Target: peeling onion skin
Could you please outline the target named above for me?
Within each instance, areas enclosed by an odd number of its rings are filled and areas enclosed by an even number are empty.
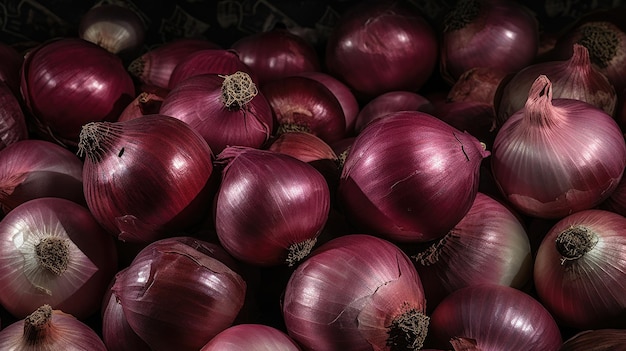
[[[318,248],[304,261],[293,272],[286,286],[282,306],[283,314],[288,334],[306,350],[401,350],[421,348],[428,329],[428,318],[425,314],[426,304],[420,279],[409,257],[396,246],[386,240],[365,234],[350,234],[330,240]],[[397,324],[413,322],[411,331],[401,331]],[[407,341],[401,342],[405,336]]]
[[[579,329],[626,328],[626,261],[626,217],[608,211],[592,209],[575,213],[562,219],[554,225],[546,235],[540,245],[536,257],[534,269],[534,281],[539,298],[561,323]],[[566,250],[568,246],[572,251]]]
[[[457,345],[475,345],[469,350],[492,351],[526,351],[531,350],[558,351],[562,343],[562,339],[558,325],[552,316],[541,303],[526,293],[511,287],[489,284],[481,284],[460,289],[454,292],[447,297],[436,307],[431,316],[429,340],[434,347],[448,350],[453,342]]]
[[[11,89],[9,85],[2,81],[0,81],[0,151],[9,145],[18,141],[26,139],[29,137],[27,124],[23,109],[18,98]]]
[[[283,332],[273,327],[261,324],[240,324],[228,328],[217,335],[199,351],[302,351],[296,342]]]

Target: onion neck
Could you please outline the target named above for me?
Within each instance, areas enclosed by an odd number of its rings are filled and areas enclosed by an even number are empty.
[[[463,28],[476,19],[480,13],[481,9],[481,1],[477,0],[460,0],[449,13],[444,20],[445,22],[444,32],[448,32],[458,30]]]
[[[579,226],[573,226],[559,233],[555,241],[556,248],[561,256],[561,264],[563,264],[567,261],[574,261],[584,256],[588,252],[594,248],[598,241],[598,237],[596,233],[587,227],[578,225]]]
[[[538,126],[549,127],[557,122],[562,117],[552,103],[552,98],[553,94],[551,81],[544,75],[540,75],[534,82],[530,89],[524,109],[524,122],[531,125]]]
[[[592,70],[591,61],[588,48],[582,45],[575,43],[573,47],[573,54],[568,63],[568,72],[574,72],[587,76]]]
[[[84,125],[81,130],[79,137],[78,150],[78,155],[81,156],[85,155],[88,158],[93,162],[96,163],[103,159],[106,151],[112,147],[113,142],[118,135],[122,133],[122,127],[116,123],[106,122],[91,122]],[[122,153],[121,151],[120,158]]]
[[[142,57],[138,57],[129,64],[128,68],[128,72],[135,77],[143,77],[146,65],[146,60]]]
[[[422,348],[427,335],[430,318],[423,313],[414,308],[410,308],[406,302],[403,308],[403,312],[394,319],[388,329],[388,333],[387,346],[390,346],[390,351],[413,350],[418,350]]]
[[[63,274],[67,269],[69,263],[70,253],[70,246],[68,240],[60,237],[49,236],[44,238],[38,243],[35,246],[35,253],[39,266],[58,276]]]
[[[40,307],[24,319],[24,339],[25,343],[32,346],[46,344],[48,339],[51,335],[53,331],[52,324],[52,310],[51,306],[46,304]]]
[[[308,256],[311,251],[317,242],[317,238],[311,238],[302,242],[293,244],[288,247],[288,255],[286,259],[286,263],[290,268]]]
[[[619,29],[608,22],[591,22],[581,26],[580,30],[581,36],[577,42],[587,48],[589,52],[591,62],[605,69],[617,54],[620,43]]]
[[[249,74],[241,71],[238,71],[230,75],[220,75],[220,77],[224,78],[221,89],[223,102],[226,108],[231,109],[244,109],[247,104],[258,94],[258,90]]]

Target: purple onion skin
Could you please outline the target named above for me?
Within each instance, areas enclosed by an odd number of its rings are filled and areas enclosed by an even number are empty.
[[[208,342],[200,351],[274,351],[278,350],[283,351],[301,351],[300,347],[295,341],[282,331],[271,326],[260,324],[240,324],[231,327],[221,332]]]

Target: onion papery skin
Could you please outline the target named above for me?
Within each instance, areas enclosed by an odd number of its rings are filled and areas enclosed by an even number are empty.
[[[495,67],[474,67],[465,72],[457,79],[449,90],[447,95],[446,102],[479,102],[494,107],[499,91],[500,87],[509,76],[505,71]]]
[[[491,162],[493,174],[504,196],[517,210],[528,215],[541,218],[561,218],[571,213],[591,208],[605,200],[618,185],[626,166],[626,145],[622,134],[614,119],[603,111],[583,101],[571,99],[552,99],[551,81],[544,75],[540,75],[535,81],[529,93],[525,107],[509,117],[497,133],[493,147]]]
[[[398,1],[372,2],[356,5],[344,13],[327,40],[324,60],[329,73],[345,83],[352,89],[359,100],[366,101],[386,92],[399,90],[414,91],[420,90],[433,73],[436,67],[439,45],[435,31],[420,13]]]
[[[558,324],[542,304],[532,297],[521,291],[511,287],[492,284],[480,284],[459,289],[448,296],[437,306],[431,315],[429,340],[435,348],[449,349],[454,337],[456,342],[476,343],[474,347],[466,350],[495,351],[505,350],[512,351],[525,351],[530,350],[557,351],[562,344],[562,340]]]
[[[200,351],[274,351],[278,350],[283,351],[300,351],[301,349],[295,341],[282,331],[273,327],[261,324],[240,324],[228,328],[217,335],[203,347]]]
[[[506,73],[516,72],[532,63],[536,56],[539,48],[539,24],[533,13],[524,5],[516,1],[506,0],[464,0],[456,3],[444,20],[444,28],[441,36],[440,65],[440,72],[444,79],[453,85],[461,75],[472,68],[481,67],[489,67],[496,68]]]
[[[236,269],[234,261],[220,246],[189,237],[172,237],[153,242],[140,251],[126,271],[118,273],[111,289],[113,293],[120,302],[127,321],[132,330],[154,351],[177,350],[186,351],[199,350],[218,333],[231,326],[243,305],[246,292],[246,283]]]
[[[258,81],[254,76],[251,69],[241,60],[235,51],[228,49],[208,49],[195,52],[188,55],[178,63],[172,72],[169,82],[169,89],[173,89],[184,80],[197,75],[208,74],[230,75],[239,71],[245,72],[252,77],[253,81],[258,85]]]
[[[626,351],[626,329],[597,329],[595,330],[589,330],[581,331],[565,341],[559,351]]]
[[[158,114],[152,114],[122,122],[94,122],[83,127],[79,151],[86,155],[83,168],[83,189],[87,204],[96,219],[113,235],[124,242],[147,243],[169,236],[174,232],[188,228],[197,223],[210,208],[215,189],[211,181],[213,155],[206,141],[186,123],[175,118]]]
[[[106,289],[117,269],[117,253],[113,238],[98,224],[87,208],[65,199],[57,198],[39,198],[23,203],[7,214],[0,222],[0,236],[2,243],[0,250],[0,261],[2,269],[0,273],[0,282],[3,287],[3,292],[0,296],[0,304],[16,318],[23,318],[44,303],[71,314],[77,318],[84,319],[99,310]],[[55,250],[53,255],[44,249],[49,246]],[[51,260],[56,257],[60,259],[50,264],[44,260]],[[65,245],[65,250],[58,249],[59,245]],[[39,255],[36,250],[42,250]]]
[[[348,219],[363,230],[393,241],[408,242],[426,242],[443,236],[459,222],[470,209],[478,190],[480,163],[489,155],[476,138],[460,131],[431,115],[416,111],[399,111],[371,122],[355,139],[343,166],[338,192],[338,200]]]
[[[534,267],[534,281],[539,298],[561,323],[579,329],[595,329],[608,327],[622,328],[626,327],[626,298],[623,293],[626,288],[626,217],[604,210],[591,209],[574,213],[558,221],[548,232],[539,246]],[[564,245],[570,245],[574,255],[560,247]]]
[[[0,82],[0,150],[17,141],[27,139],[29,136],[26,120],[20,102],[17,97],[11,89],[9,85],[4,82]]]
[[[427,98],[417,93],[406,91],[390,91],[377,96],[370,100],[359,112],[357,116],[354,129],[357,135],[372,121],[385,116],[393,112],[404,111],[420,111],[430,113],[433,106]]]
[[[288,155],[272,151],[241,147],[228,147],[218,155],[217,162],[224,165],[221,183],[217,193],[215,207],[215,227],[220,243],[233,257],[248,263],[261,266],[294,265],[307,256],[315,243],[328,218],[330,207],[330,190],[325,178],[311,165]]]
[[[416,268],[420,276],[429,305],[433,308],[444,298],[451,293],[464,287],[488,283],[509,286],[520,289],[528,283],[532,274],[532,260],[530,242],[522,223],[505,205],[479,191],[471,208],[464,218],[445,236],[432,244],[427,248],[412,255],[416,263]]]
[[[68,199],[82,205],[86,205],[83,192],[82,174],[83,162],[73,153],[67,149],[53,142],[35,139],[25,139],[12,144],[0,151],[0,206],[3,212],[7,213],[19,205],[29,200],[44,197],[58,197]]]
[[[248,35],[241,38],[232,44],[230,48],[235,51],[243,63],[249,67],[261,86],[274,79],[279,79],[300,73],[312,71],[320,71],[321,67],[317,53],[313,45],[301,37],[284,29],[276,28],[271,30]]]
[[[162,44],[149,50],[133,60],[128,67],[130,74],[144,84],[164,89],[169,90],[169,81],[173,72],[177,65],[189,55],[200,50],[215,49],[221,49],[221,47],[215,43],[205,39],[187,38],[179,38]]]
[[[43,305],[25,318],[10,324],[0,331],[0,349],[15,351],[54,351],[61,350],[76,351],[80,350],[99,351],[108,351],[96,331],[86,324],[73,316],[58,309],[52,310],[50,306]],[[26,331],[26,324],[34,325],[35,332]]]
[[[85,14],[81,16],[78,31],[78,36],[82,39],[89,41],[102,47],[114,54],[133,53],[140,49],[144,43],[146,32],[146,28],[143,21],[136,12],[126,6],[114,4],[102,4],[90,8]]]
[[[293,131],[302,131],[311,133],[319,137],[327,143],[331,143],[347,136],[346,121],[341,105],[334,94],[323,84],[313,79],[300,76],[290,76],[280,79],[276,79],[262,85],[260,89],[269,102],[276,122],[277,133]]]
[[[383,239],[365,234],[349,234],[330,240],[315,250],[292,274],[285,289],[282,310],[288,334],[306,350],[400,350],[421,348],[428,328],[428,318],[425,314],[426,304],[420,279],[409,257],[395,245]],[[403,321],[409,323],[414,322],[412,330],[405,333],[395,328]]]
[[[33,115],[37,132],[71,147],[76,146],[82,125],[95,121],[114,121],[135,96],[135,87],[132,79],[124,67],[121,59],[100,46],[79,38],[60,38],[43,43],[29,52],[26,56],[21,72],[21,91],[27,110]]]
[[[268,101],[264,95],[258,91],[255,85],[248,86],[250,91],[246,90],[248,102],[235,94],[228,93],[223,86],[228,78],[217,74],[203,74],[191,77],[182,82],[167,95],[161,105],[159,113],[176,118],[186,123],[199,133],[209,145],[214,154],[219,154],[226,146],[243,146],[259,148],[268,140],[274,128],[274,122],[271,108]],[[234,84],[244,86],[246,82],[253,84],[250,80],[250,76],[245,74],[246,79],[233,75],[226,76],[236,80],[228,80]],[[224,98],[225,94],[230,94],[228,100]],[[237,99],[231,105],[230,98]]]
[[[553,98],[565,98],[585,101],[603,110],[609,115],[614,116],[617,102],[617,94],[613,86],[602,72],[592,65],[587,48],[579,44],[574,44],[573,55],[567,60],[542,62],[527,66],[516,73],[509,81],[505,83],[498,104],[497,122],[500,127],[511,115],[524,107],[528,97],[527,93],[538,76],[545,75],[551,80]]]

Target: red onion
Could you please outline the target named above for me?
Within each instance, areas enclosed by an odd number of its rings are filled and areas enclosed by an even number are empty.
[[[599,329],[597,330],[589,330],[581,331],[565,341],[559,350],[560,351],[626,351],[626,329]]]
[[[42,304],[48,304],[82,319],[99,310],[103,295],[117,268],[117,257],[113,238],[104,231],[86,208],[66,199],[49,197],[31,200],[20,205],[7,214],[0,222],[0,283],[4,290],[0,297],[0,302],[14,317],[23,318]]]
[[[558,221],[550,230],[542,241],[536,256],[534,271],[534,279],[537,292],[544,305],[564,324],[581,329],[594,329],[606,327],[626,328],[626,297],[623,292],[626,291],[626,217],[607,211],[593,209],[574,213]]]
[[[144,92],[139,93],[131,103],[125,107],[118,118],[119,122],[150,114],[158,114],[164,99],[167,94],[163,94],[159,95],[158,93],[144,91]]]
[[[489,105],[493,107],[500,87],[509,75],[501,69],[494,67],[474,67],[461,74],[452,86],[448,92],[446,102],[479,102]]]
[[[200,50],[215,49],[221,49],[218,45],[210,41],[204,39],[186,38],[180,38],[162,44],[149,50],[133,60],[128,67],[128,71],[141,82],[147,85],[151,85],[168,90],[170,77],[177,65],[189,55]]]
[[[250,67],[243,63],[236,52],[232,50],[218,49],[211,49],[207,50],[200,50],[188,55],[178,63],[172,72],[169,82],[169,89],[173,89],[181,82],[187,78],[198,75],[205,74],[211,74],[230,75],[239,71],[244,72],[251,76],[252,79],[256,84],[258,81],[251,72]]]
[[[622,134],[614,119],[603,111],[583,101],[571,99],[552,99],[552,83],[545,75],[541,75],[533,82],[525,107],[511,116],[500,129],[494,142],[491,162],[493,174],[505,197],[518,210],[532,216],[544,218],[560,218],[574,212],[594,207],[608,197],[618,184],[626,166],[626,145]]]
[[[452,344],[454,350],[509,351],[526,351],[530,350],[557,351],[562,343],[561,335],[556,322],[547,310],[536,300],[530,296],[512,287],[489,284],[484,284],[462,288],[454,292],[445,299],[436,307],[431,316],[430,337],[434,346],[448,350]]]
[[[428,328],[429,318],[425,314],[426,305],[419,276],[408,256],[396,246],[386,240],[363,234],[353,234],[335,238],[319,247],[293,271],[286,287],[282,307],[288,334],[306,350],[421,350]]]
[[[259,148],[268,140],[273,130],[274,122],[271,109],[267,99],[257,88],[251,77],[245,72],[239,71],[230,75],[206,74],[191,77],[179,83],[163,100],[159,113],[174,117],[186,123],[199,133],[207,142],[215,154],[220,153],[226,146],[245,146]]]
[[[69,146],[76,146],[82,125],[92,121],[115,120],[127,104],[131,102],[135,94],[133,81],[125,69],[120,58],[97,45],[79,38],[63,38],[43,43],[28,53],[21,71],[21,91],[28,110],[37,121],[37,132]]]
[[[300,351],[298,344],[282,331],[270,326],[259,324],[240,324],[228,328],[217,335],[203,347],[200,351],[274,351],[278,350],[285,351]]]
[[[91,8],[81,16],[78,31],[78,36],[83,39],[99,45],[114,54],[118,54],[128,52],[133,52],[141,48],[144,43],[146,29],[143,21],[135,11],[128,7],[122,5],[112,4],[101,4]]]
[[[43,140],[31,139],[26,139],[15,143],[0,151],[0,206],[5,214],[17,206],[29,200],[44,197],[58,197],[68,199],[80,204],[86,204],[83,193],[82,173],[83,163],[74,153],[55,143]]]
[[[278,133],[293,131],[302,131],[312,133],[328,143],[341,139],[347,134],[345,117],[341,105],[333,93],[322,83],[313,79],[300,76],[292,76],[273,80],[262,85],[261,91],[268,100],[278,125]]]
[[[415,111],[401,111],[372,122],[356,137],[344,164],[338,191],[338,197],[347,216],[353,223],[370,233],[376,233],[392,240],[407,242],[424,242],[442,237],[462,219],[471,207],[478,189],[479,169],[482,160],[489,155],[477,139],[426,113]]]
[[[231,47],[238,55],[241,60],[250,68],[252,73],[258,78],[259,84],[263,84],[269,81],[282,78],[304,72],[320,70],[320,63],[314,46],[303,38],[284,29],[276,28],[271,30],[252,34],[243,37],[232,44]]]
[[[70,314],[65,313],[57,308],[53,310],[51,306],[45,304],[35,310],[23,319],[13,323],[0,331],[0,349],[15,351],[41,351],[74,350],[108,351],[96,331]]]
[[[1,81],[0,84],[0,150],[17,141],[29,138],[26,120],[20,102],[9,86]]]
[[[370,100],[359,112],[356,118],[354,130],[355,134],[359,134],[370,122],[378,118],[386,116],[393,112],[404,111],[416,111],[431,112],[432,105],[428,99],[421,95],[410,91],[390,91],[377,96]]]
[[[290,156],[272,151],[241,147],[227,147],[218,157],[217,162],[224,164],[221,183],[217,194],[215,206],[215,227],[220,242],[229,253],[238,259],[252,264],[265,266],[282,264],[293,265],[307,256],[314,245],[328,217],[330,205],[330,197],[329,188],[324,177],[313,166]]]
[[[325,61],[329,72],[352,88],[359,99],[370,99],[383,93],[396,90],[417,91],[425,84],[434,71],[438,54],[438,40],[432,27],[415,9],[398,1],[389,2],[383,1],[355,5],[345,13],[333,29],[327,42]]]
[[[431,114],[461,131],[465,131],[472,135],[486,145],[487,149],[491,149],[497,133],[496,124],[496,117],[493,104],[475,101],[459,101],[455,102],[448,102],[436,104],[432,109]]]
[[[123,241],[146,243],[171,235],[173,231],[189,227],[198,222],[210,204],[213,190],[210,181],[213,168],[211,150],[202,137],[187,124],[175,118],[162,115],[148,115],[122,122],[93,122],[85,125],[81,131],[79,152],[86,155],[83,171],[83,185],[87,205],[98,221],[111,233]]]
[[[318,137],[310,133],[293,131],[295,132],[284,133],[279,135],[267,146],[267,150],[273,151],[291,156],[301,161],[309,163],[313,163],[317,161],[327,160],[337,162],[337,156],[331,146]]]
[[[565,98],[581,100],[589,103],[603,110],[609,115],[614,116],[617,100],[617,93],[605,75],[590,62],[589,52],[585,46],[575,43],[573,54],[569,60],[561,61],[551,61],[534,64],[526,67],[518,72],[504,85],[498,105],[498,125],[502,125],[510,115],[523,108],[528,97],[527,93],[538,76],[544,74],[551,80],[553,98]]]
[[[6,43],[0,42],[0,82],[4,83],[9,87],[16,97],[20,97],[20,70],[24,60],[23,55],[16,49],[12,46]]]
[[[217,245],[188,237],[173,237],[151,243],[138,254],[126,271],[119,272],[112,287],[112,292],[119,301],[129,327],[154,351],[174,350],[187,351],[197,351],[218,333],[231,326],[243,305],[246,289],[246,283],[236,271],[233,260]]]
[[[523,226],[516,216],[500,202],[484,194],[479,192],[471,208],[464,218],[445,236],[414,255],[417,270],[421,278],[427,300],[432,307],[436,306],[441,300],[452,292],[467,286],[489,283],[521,288],[529,281],[532,271],[532,260],[529,239]]]

